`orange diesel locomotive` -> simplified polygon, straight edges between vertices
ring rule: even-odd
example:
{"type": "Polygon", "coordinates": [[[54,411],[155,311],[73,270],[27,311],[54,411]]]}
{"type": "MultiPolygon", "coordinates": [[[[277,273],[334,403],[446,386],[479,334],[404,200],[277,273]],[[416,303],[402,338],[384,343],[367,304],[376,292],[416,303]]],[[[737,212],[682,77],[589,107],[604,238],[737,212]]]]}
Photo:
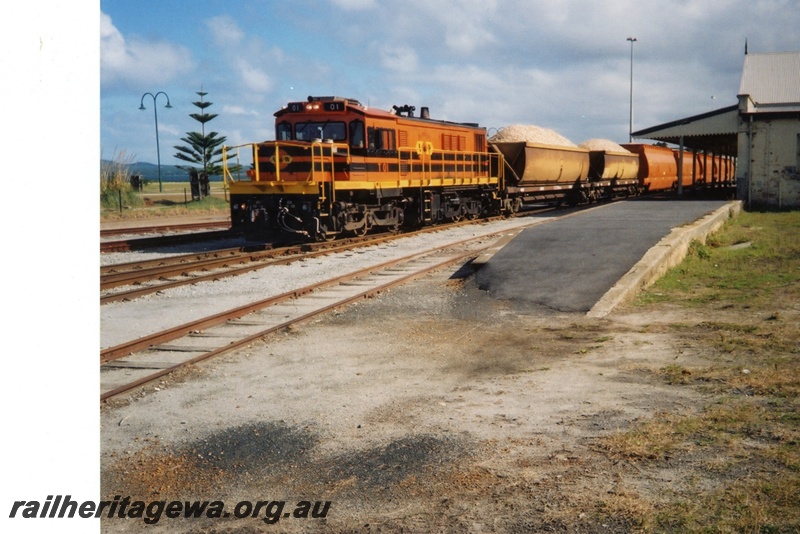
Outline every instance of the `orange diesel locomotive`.
{"type": "Polygon", "coordinates": [[[394,113],[366,107],[355,100],[337,97],[309,97],[306,102],[294,102],[275,113],[276,140],[226,148],[223,155],[226,180],[230,189],[232,224],[234,228],[261,235],[292,235],[324,241],[342,234],[362,234],[374,227],[395,229],[402,225],[419,225],[480,215],[519,205],[499,198],[502,156],[488,151],[486,130],[473,123],[457,123],[429,119],[426,107],[417,118],[411,106],[394,107],[394,113]]]}

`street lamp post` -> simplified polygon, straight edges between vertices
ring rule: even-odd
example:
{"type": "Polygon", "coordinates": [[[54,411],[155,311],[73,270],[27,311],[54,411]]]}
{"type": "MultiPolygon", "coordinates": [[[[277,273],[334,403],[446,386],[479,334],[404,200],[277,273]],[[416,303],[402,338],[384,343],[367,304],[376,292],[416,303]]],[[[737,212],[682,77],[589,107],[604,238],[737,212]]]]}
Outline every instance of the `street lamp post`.
{"type": "Polygon", "coordinates": [[[630,64],[630,108],[629,121],[629,142],[632,142],[633,118],[633,43],[637,41],[637,38],[633,37],[626,38],[631,43],[630,64]]]}
{"type": "Polygon", "coordinates": [[[163,192],[161,174],[160,151],[158,128],[157,110],[156,101],[158,96],[162,94],[166,97],[167,101],[165,108],[170,109],[172,108],[167,93],[160,91],[154,95],[149,92],[144,93],[141,98],[140,106],[139,110],[143,110],[147,109],[143,106],[144,97],[148,95],[153,98],[156,138],[157,150],[158,170],[159,192],[163,192]]]}

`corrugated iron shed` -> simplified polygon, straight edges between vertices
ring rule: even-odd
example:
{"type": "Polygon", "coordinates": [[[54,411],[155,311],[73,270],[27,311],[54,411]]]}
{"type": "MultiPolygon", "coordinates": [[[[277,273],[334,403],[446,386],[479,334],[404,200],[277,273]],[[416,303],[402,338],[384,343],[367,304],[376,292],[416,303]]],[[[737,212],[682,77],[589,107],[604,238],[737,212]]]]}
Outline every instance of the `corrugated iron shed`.
{"type": "Polygon", "coordinates": [[[793,112],[800,111],[800,52],[779,52],[771,53],[749,54],[745,55],[741,81],[738,95],[743,105],[743,113],[786,112],[793,112]],[[746,101],[741,98],[748,97],[746,101]]]}

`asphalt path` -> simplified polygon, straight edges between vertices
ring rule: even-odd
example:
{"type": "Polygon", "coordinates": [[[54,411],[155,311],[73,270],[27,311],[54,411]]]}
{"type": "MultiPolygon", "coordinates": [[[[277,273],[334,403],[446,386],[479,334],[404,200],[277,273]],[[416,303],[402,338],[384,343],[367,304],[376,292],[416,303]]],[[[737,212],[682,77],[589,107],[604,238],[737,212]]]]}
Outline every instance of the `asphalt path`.
{"type": "Polygon", "coordinates": [[[479,287],[490,292],[494,298],[512,301],[523,306],[542,307],[565,312],[588,312],[597,301],[655,245],[675,227],[691,223],[724,205],[726,201],[700,200],[658,200],[636,199],[616,202],[548,223],[524,230],[494,255],[475,275],[479,287]]]}

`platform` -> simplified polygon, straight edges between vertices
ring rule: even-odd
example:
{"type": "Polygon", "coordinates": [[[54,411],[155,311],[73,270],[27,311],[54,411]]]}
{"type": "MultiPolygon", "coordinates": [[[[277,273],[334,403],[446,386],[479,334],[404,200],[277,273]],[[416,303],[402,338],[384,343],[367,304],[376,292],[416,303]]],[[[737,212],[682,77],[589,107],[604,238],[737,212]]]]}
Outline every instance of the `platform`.
{"type": "MultiPolygon", "coordinates": [[[[662,200],[634,199],[602,205],[546,224],[527,228],[500,248],[476,273],[477,283],[495,298],[512,301],[520,305],[566,312],[588,312],[624,277],[652,249],[679,227],[685,227],[718,210],[721,222],[726,219],[724,207],[733,203],[717,200],[662,200]]],[[[641,283],[634,280],[628,283],[641,283]]]]}

